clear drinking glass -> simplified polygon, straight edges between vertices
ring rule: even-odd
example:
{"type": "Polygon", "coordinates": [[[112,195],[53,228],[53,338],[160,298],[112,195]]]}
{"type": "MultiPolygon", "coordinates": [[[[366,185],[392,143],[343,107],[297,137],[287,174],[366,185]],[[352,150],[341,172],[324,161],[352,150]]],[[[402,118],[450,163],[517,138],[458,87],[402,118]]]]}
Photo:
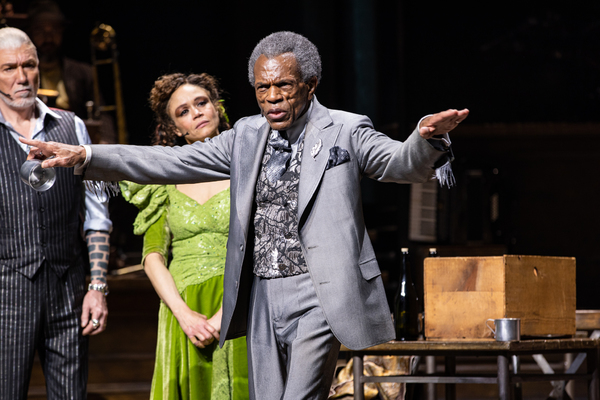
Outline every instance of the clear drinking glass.
{"type": "Polygon", "coordinates": [[[42,168],[41,164],[43,160],[35,159],[28,160],[23,163],[20,169],[21,180],[32,188],[37,191],[46,191],[54,184],[56,176],[54,168],[42,168]]]}

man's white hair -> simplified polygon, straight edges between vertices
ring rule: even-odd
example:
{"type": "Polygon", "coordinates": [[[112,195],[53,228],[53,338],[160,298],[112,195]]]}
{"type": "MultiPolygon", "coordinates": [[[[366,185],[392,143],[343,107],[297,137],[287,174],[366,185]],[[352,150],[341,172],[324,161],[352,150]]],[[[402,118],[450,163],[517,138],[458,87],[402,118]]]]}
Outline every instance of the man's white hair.
{"type": "Polygon", "coordinates": [[[0,50],[9,49],[16,49],[22,47],[23,45],[30,46],[35,50],[35,46],[27,34],[19,29],[10,27],[6,27],[4,28],[0,28],[0,50]]]}
{"type": "Polygon", "coordinates": [[[262,39],[255,47],[249,59],[248,66],[248,77],[250,85],[254,86],[255,81],[254,72],[254,66],[258,58],[263,55],[270,59],[285,53],[292,53],[296,60],[302,79],[306,84],[312,77],[316,77],[319,83],[321,80],[321,59],[318,51],[315,45],[302,35],[288,31],[282,31],[273,33],[262,39]]]}
{"type": "MultiPolygon", "coordinates": [[[[28,49],[32,49],[36,61],[38,58],[35,45],[33,43],[26,33],[16,28],[8,27],[0,28],[0,50],[12,50],[19,49],[24,46],[28,49]]],[[[31,107],[35,104],[35,100],[37,95],[37,91],[38,87],[33,87],[33,91],[26,97],[18,97],[14,98],[10,95],[4,94],[0,98],[10,107],[21,109],[31,107]]],[[[34,84],[39,86],[39,77],[34,84]]]]}

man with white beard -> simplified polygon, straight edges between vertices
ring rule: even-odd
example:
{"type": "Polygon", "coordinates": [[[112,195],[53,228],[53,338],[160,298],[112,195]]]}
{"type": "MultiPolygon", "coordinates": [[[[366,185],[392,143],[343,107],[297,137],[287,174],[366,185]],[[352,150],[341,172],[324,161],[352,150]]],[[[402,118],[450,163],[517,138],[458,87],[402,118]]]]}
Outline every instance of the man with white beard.
{"type": "Polygon", "coordinates": [[[20,142],[19,138],[65,141],[72,144],[88,144],[90,140],[83,121],[70,112],[50,109],[36,97],[39,84],[39,63],[35,46],[24,32],[14,28],[1,28],[0,36],[0,399],[26,399],[36,349],[44,370],[48,399],[86,399],[88,335],[102,332],[106,328],[107,307],[104,295],[108,293],[106,283],[109,249],[109,234],[112,224],[108,216],[106,197],[100,199],[85,189],[81,178],[70,171],[56,171],[55,183],[47,191],[38,191],[20,181],[20,168],[27,158],[29,147],[20,142]],[[85,232],[89,257],[89,270],[85,256],[85,244],[81,231],[85,232]],[[86,294],[85,286],[87,271],[92,277],[86,294]]]}

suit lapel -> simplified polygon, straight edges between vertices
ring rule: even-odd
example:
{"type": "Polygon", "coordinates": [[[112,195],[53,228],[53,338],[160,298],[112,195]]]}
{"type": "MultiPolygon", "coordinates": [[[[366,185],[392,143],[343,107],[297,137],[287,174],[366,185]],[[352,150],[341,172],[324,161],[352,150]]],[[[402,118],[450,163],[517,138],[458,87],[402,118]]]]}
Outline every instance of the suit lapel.
{"type": "Polygon", "coordinates": [[[240,154],[236,194],[237,201],[236,206],[239,220],[246,236],[248,230],[248,226],[253,205],[254,194],[259,173],[261,169],[262,160],[270,128],[266,122],[258,128],[251,126],[246,126],[241,136],[240,144],[240,154]]]}
{"type": "Polygon", "coordinates": [[[298,220],[301,221],[306,208],[317,188],[324,172],[329,156],[329,149],[334,146],[341,129],[341,125],[334,125],[327,109],[319,104],[315,96],[312,113],[309,118],[305,134],[300,174],[298,202],[298,220]],[[313,149],[319,149],[317,155],[314,154],[313,149]]]}

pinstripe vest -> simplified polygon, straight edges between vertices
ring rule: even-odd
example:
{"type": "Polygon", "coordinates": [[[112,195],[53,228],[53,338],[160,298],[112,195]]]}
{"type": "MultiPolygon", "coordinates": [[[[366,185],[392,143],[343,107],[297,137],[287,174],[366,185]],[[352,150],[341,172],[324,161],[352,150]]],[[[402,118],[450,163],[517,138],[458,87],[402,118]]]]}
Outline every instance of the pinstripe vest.
{"type": "MultiPolygon", "coordinates": [[[[71,266],[82,261],[82,245],[80,227],[80,214],[83,208],[83,184],[80,176],[74,176],[72,168],[56,168],[56,179],[54,185],[46,192],[37,192],[21,181],[19,174],[19,170],[27,155],[18,144],[5,126],[0,123],[0,262],[28,277],[33,277],[44,260],[60,276],[71,266]]],[[[45,123],[46,140],[78,145],[73,113],[53,110],[61,115],[62,119],[56,119],[47,114],[45,123]]]]}

